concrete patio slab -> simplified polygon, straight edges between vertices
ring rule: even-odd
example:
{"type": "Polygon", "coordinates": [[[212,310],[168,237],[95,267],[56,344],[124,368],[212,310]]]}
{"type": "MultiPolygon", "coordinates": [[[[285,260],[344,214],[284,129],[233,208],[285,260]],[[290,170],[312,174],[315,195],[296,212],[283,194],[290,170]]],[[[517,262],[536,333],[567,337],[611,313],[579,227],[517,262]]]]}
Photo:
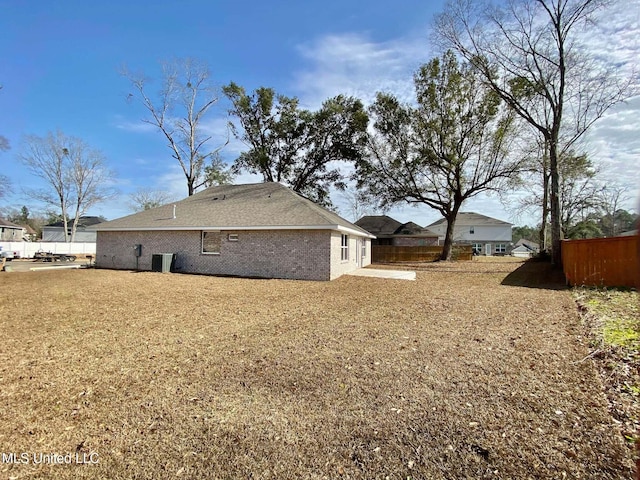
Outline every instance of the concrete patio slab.
{"type": "Polygon", "coordinates": [[[377,269],[362,268],[348,273],[346,275],[361,276],[380,278],[395,279],[404,280],[409,280],[416,281],[416,271],[385,270],[377,269]]]}

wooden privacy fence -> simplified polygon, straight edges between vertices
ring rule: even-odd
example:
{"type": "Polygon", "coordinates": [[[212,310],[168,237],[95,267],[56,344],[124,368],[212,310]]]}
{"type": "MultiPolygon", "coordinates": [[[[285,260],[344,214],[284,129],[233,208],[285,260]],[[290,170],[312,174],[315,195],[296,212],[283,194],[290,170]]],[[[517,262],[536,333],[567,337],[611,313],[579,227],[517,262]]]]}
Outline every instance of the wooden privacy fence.
{"type": "MultiPolygon", "coordinates": [[[[372,245],[372,263],[397,262],[430,262],[438,260],[442,252],[442,246],[400,246],[378,245],[372,245]]],[[[472,260],[472,245],[465,245],[463,246],[454,246],[452,250],[452,259],[457,260],[472,260]]]]}
{"type": "Polygon", "coordinates": [[[564,273],[569,285],[605,286],[610,287],[639,287],[639,266],[638,259],[639,237],[635,236],[604,238],[600,239],[570,240],[562,242],[562,260],[564,273]]]}

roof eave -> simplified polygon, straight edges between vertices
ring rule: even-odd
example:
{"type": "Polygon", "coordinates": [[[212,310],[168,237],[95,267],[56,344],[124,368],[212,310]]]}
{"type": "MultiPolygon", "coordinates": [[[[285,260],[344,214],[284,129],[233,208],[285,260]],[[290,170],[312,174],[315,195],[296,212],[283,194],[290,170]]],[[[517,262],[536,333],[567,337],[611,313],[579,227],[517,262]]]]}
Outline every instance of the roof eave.
{"type": "Polygon", "coordinates": [[[332,230],[344,232],[372,239],[376,239],[375,235],[340,225],[334,224],[332,225],[276,225],[254,226],[236,226],[232,225],[210,226],[184,226],[132,227],[110,227],[106,226],[102,227],[98,226],[91,229],[98,232],[103,231],[204,231],[223,231],[233,230],[242,231],[287,230],[332,230]]]}

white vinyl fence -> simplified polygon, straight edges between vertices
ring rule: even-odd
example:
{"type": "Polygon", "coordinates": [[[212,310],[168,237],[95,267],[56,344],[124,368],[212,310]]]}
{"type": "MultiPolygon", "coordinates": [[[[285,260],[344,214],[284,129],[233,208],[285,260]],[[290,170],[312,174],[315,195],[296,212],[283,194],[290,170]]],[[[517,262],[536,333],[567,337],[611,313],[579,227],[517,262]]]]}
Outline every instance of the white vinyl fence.
{"type": "Polygon", "coordinates": [[[21,258],[33,258],[35,253],[39,251],[61,254],[76,254],[95,255],[96,251],[96,242],[76,242],[72,243],[58,242],[26,242],[0,242],[1,251],[11,251],[18,252],[21,258]]]}

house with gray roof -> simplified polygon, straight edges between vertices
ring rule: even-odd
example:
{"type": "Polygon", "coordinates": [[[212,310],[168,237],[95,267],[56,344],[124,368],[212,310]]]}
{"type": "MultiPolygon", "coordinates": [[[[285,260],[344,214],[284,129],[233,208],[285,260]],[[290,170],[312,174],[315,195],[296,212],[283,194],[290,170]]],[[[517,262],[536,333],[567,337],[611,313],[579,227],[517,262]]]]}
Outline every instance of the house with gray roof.
{"type": "Polygon", "coordinates": [[[174,254],[174,272],[248,277],[316,280],[332,280],[348,272],[371,264],[371,241],[375,236],[278,183],[269,182],[257,184],[216,186],[208,188],[183,200],[89,227],[97,231],[96,266],[100,268],[151,270],[154,254],[174,254]]]}
{"type": "Polygon", "coordinates": [[[356,225],[375,235],[376,239],[372,241],[373,245],[415,246],[424,246],[437,245],[438,238],[438,234],[420,226],[413,222],[402,223],[386,215],[378,215],[376,216],[364,216],[355,222],[356,225]]]}
{"type": "Polygon", "coordinates": [[[522,238],[514,244],[514,246],[510,253],[513,256],[517,257],[528,258],[533,256],[539,253],[539,244],[535,242],[522,238]]]}
{"type": "Polygon", "coordinates": [[[0,218],[0,241],[9,241],[18,242],[23,240],[23,236],[24,228],[14,223],[8,221],[4,219],[0,218]]]}
{"type": "MultiPolygon", "coordinates": [[[[512,244],[512,224],[508,222],[497,219],[473,212],[460,212],[457,217],[454,228],[453,240],[455,244],[472,245],[474,254],[489,255],[504,255],[510,252],[512,244]]],[[[438,234],[440,245],[444,242],[447,226],[447,221],[443,218],[425,227],[426,228],[438,234]]]]}
{"type": "MultiPolygon", "coordinates": [[[[105,221],[104,218],[96,216],[81,216],[78,220],[74,241],[77,242],[87,242],[91,243],[96,242],[96,231],[89,228],[105,221]]],[[[44,226],[42,230],[42,241],[47,242],[66,242],[71,235],[72,231],[72,224],[73,220],[69,220],[67,226],[67,234],[65,237],[64,223],[61,221],[44,226]]]]}

